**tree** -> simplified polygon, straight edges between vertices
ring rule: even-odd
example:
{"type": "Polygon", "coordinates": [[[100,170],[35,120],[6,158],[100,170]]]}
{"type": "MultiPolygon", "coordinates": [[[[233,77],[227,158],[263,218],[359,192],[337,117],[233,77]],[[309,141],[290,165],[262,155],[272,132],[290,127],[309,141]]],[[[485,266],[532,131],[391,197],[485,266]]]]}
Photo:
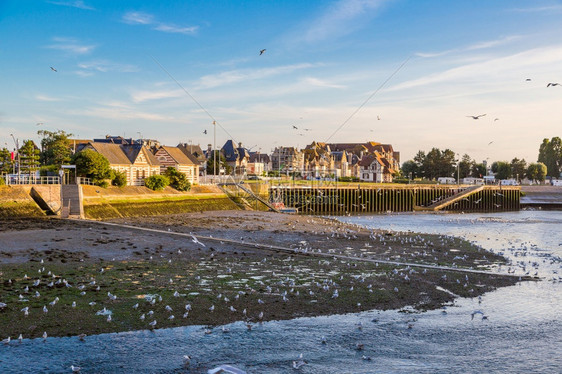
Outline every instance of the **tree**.
{"type": "Polygon", "coordinates": [[[38,135],[42,136],[41,145],[42,150],[41,157],[41,162],[45,165],[55,165],[58,170],[62,164],[66,164],[70,162],[72,155],[69,138],[73,134],[68,134],[64,131],[60,130],[53,132],[45,130],[38,131],[38,135]]]}
{"type": "Polygon", "coordinates": [[[473,166],[475,163],[468,154],[464,154],[459,162],[459,172],[460,178],[465,178],[470,176],[473,166]]]}
{"type": "Polygon", "coordinates": [[[546,178],[547,174],[547,167],[544,163],[538,162],[537,165],[537,174],[536,179],[540,182],[544,182],[546,178]]]}
{"type": "Polygon", "coordinates": [[[511,178],[511,166],[508,162],[502,161],[497,161],[499,162],[494,162],[492,165],[492,170],[495,174],[496,179],[502,180],[503,179],[507,179],[511,178]]]}
{"type": "Polygon", "coordinates": [[[168,167],[164,175],[168,178],[170,182],[169,185],[179,191],[187,191],[191,189],[191,183],[187,179],[186,173],[179,172],[176,168],[172,167],[168,167]]]}
{"type": "Polygon", "coordinates": [[[74,155],[74,156],[71,162],[76,165],[77,176],[90,178],[94,184],[103,187],[107,186],[107,179],[113,179],[114,173],[110,167],[107,158],[101,154],[91,149],[87,149],[74,155]]]}
{"type": "Polygon", "coordinates": [[[114,171],[114,177],[112,181],[112,185],[120,187],[123,187],[127,185],[127,177],[125,172],[119,171],[114,171]]]}
{"type": "Polygon", "coordinates": [[[481,178],[486,175],[486,165],[485,167],[484,163],[474,163],[472,166],[471,172],[471,176],[477,178],[481,178]]]}
{"type": "Polygon", "coordinates": [[[549,141],[546,137],[543,141],[539,148],[538,162],[540,162],[546,165],[548,172],[548,176],[558,178],[560,175],[562,167],[562,139],[559,137],[554,137],[549,141]]]}
{"type": "Polygon", "coordinates": [[[32,140],[25,140],[23,146],[19,150],[19,154],[20,172],[26,174],[30,174],[34,172],[38,169],[39,165],[40,151],[32,140]]]}
{"type": "Polygon", "coordinates": [[[170,180],[164,175],[153,175],[145,179],[145,186],[150,189],[156,191],[162,190],[170,184],[170,180]]]}
{"type": "Polygon", "coordinates": [[[225,156],[219,151],[215,149],[216,159],[216,165],[213,167],[214,160],[215,158],[212,153],[208,157],[206,166],[207,174],[211,175],[214,174],[219,175],[221,168],[224,168],[225,174],[229,175],[233,169],[226,162],[225,156]]]}
{"type": "Polygon", "coordinates": [[[520,160],[518,158],[514,158],[511,162],[511,175],[517,178],[523,178],[527,169],[527,164],[525,160],[524,159],[520,160]]]}
{"type": "MultiPolygon", "coordinates": [[[[440,177],[451,177],[456,170],[455,153],[449,149],[442,151],[437,148],[432,148],[432,150],[426,155],[422,165],[422,171],[426,178],[433,179],[440,177]]],[[[418,155],[424,154],[419,152],[418,151],[418,155]]]]}
{"type": "Polygon", "coordinates": [[[13,169],[13,164],[14,166],[11,156],[11,152],[6,148],[4,148],[0,150],[0,174],[7,174],[12,173],[13,169]]]}
{"type": "Polygon", "coordinates": [[[413,179],[417,177],[420,169],[416,162],[412,161],[414,160],[411,160],[404,162],[401,168],[402,173],[404,177],[410,178],[413,179]]]}

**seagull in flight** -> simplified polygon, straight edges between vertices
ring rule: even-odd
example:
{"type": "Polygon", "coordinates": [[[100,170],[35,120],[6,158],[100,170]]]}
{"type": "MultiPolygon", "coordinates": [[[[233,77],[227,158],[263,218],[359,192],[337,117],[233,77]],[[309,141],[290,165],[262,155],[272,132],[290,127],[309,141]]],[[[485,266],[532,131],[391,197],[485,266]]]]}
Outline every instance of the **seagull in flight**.
{"type": "Polygon", "coordinates": [[[531,78],[527,78],[526,81],[531,81],[531,78]]]}
{"type": "Polygon", "coordinates": [[[490,145],[494,142],[492,141],[487,144],[490,145]]]}
{"type": "Polygon", "coordinates": [[[53,72],[57,72],[57,69],[53,68],[55,67],[50,67],[50,68],[53,72]]]}
{"type": "Polygon", "coordinates": [[[259,54],[260,56],[265,53],[266,49],[261,49],[259,54]]]}
{"type": "Polygon", "coordinates": [[[294,125],[292,125],[293,129],[298,129],[298,127],[294,125]]]}
{"type": "Polygon", "coordinates": [[[483,115],[471,116],[473,115],[467,116],[466,117],[472,118],[476,120],[477,120],[481,117],[486,116],[486,114],[481,114],[483,115]]]}
{"type": "Polygon", "coordinates": [[[207,130],[205,129],[203,132],[203,134],[207,134],[207,130]]]}
{"type": "Polygon", "coordinates": [[[548,82],[547,87],[554,86],[558,86],[562,84],[559,83],[549,83],[548,82]]]}

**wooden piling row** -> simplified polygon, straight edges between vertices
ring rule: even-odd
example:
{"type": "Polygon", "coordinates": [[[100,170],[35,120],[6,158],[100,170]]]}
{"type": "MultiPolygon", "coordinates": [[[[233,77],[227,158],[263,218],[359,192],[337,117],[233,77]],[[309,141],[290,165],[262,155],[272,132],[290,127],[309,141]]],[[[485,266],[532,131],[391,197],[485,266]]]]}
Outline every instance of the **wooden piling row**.
{"type": "MultiPolygon", "coordinates": [[[[366,187],[359,185],[356,187],[345,187],[341,188],[327,187],[316,187],[312,188],[298,187],[271,187],[269,193],[270,203],[281,202],[287,207],[297,208],[300,214],[322,214],[339,215],[388,212],[409,212],[417,208],[426,208],[463,190],[463,188],[456,186],[396,186],[366,187]]],[[[487,186],[482,190],[463,199],[446,206],[442,209],[447,211],[482,212],[490,212],[520,210],[520,188],[509,188],[498,186],[487,186]]]]}

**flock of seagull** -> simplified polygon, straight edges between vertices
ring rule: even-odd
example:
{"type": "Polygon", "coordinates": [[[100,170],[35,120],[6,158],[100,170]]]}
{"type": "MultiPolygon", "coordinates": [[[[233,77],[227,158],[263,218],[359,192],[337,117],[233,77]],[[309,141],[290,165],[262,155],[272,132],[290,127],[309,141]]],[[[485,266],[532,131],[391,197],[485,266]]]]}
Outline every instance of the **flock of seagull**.
{"type": "MultiPolygon", "coordinates": [[[[341,273],[339,277],[326,277],[321,282],[315,281],[306,289],[300,289],[293,277],[273,272],[268,284],[261,279],[256,283],[267,291],[263,295],[278,296],[285,304],[292,298],[298,298],[301,293],[311,296],[319,292],[328,293],[333,300],[345,292],[352,292],[355,287],[365,287],[369,292],[373,292],[373,286],[363,274],[341,273]],[[354,281],[348,289],[342,287],[344,274],[354,281]]],[[[371,232],[368,242],[363,244],[366,251],[360,252],[359,257],[369,257],[369,250],[375,242],[388,247],[389,251],[394,247],[404,248],[403,255],[412,258],[421,258],[425,262],[439,259],[433,251],[437,243],[448,249],[458,244],[458,238],[445,235],[436,236],[435,240],[429,240],[423,236],[404,233],[371,232]]],[[[25,300],[30,294],[40,298],[40,287],[52,287],[59,284],[67,288],[77,287],[81,296],[86,296],[86,287],[100,291],[100,286],[94,278],[87,284],[71,284],[42,266],[38,271],[39,279],[34,279],[25,274],[23,279],[32,282],[31,288],[27,286],[21,290],[20,300],[25,300]],[[44,273],[53,278],[50,282],[41,278],[44,273]]],[[[232,302],[243,296],[246,292],[240,291],[231,299],[221,292],[216,297],[218,302],[229,304],[228,309],[231,313],[240,313],[246,324],[247,330],[252,330],[253,322],[262,323],[265,309],[251,319],[246,310],[238,311],[232,302]]],[[[409,265],[395,267],[387,277],[401,279],[406,288],[420,272],[409,265]]],[[[328,234],[325,239],[340,238],[351,240],[358,240],[357,232],[340,226],[335,222],[336,227],[323,231],[313,232],[313,234],[328,234]]],[[[175,318],[174,312],[179,312],[183,318],[188,318],[193,305],[186,303],[182,311],[175,310],[167,304],[164,308],[166,314],[159,317],[170,320],[175,318]]],[[[147,329],[154,330],[157,326],[157,317],[153,310],[143,313],[138,312],[140,320],[147,323],[147,329]]],[[[323,251],[312,248],[308,242],[302,241],[293,247],[296,252],[315,254],[323,251]]],[[[146,295],[144,303],[149,307],[157,303],[165,304],[161,295],[146,295]]],[[[354,255],[352,246],[341,249],[327,249],[329,255],[354,255]]],[[[107,323],[112,323],[112,311],[104,307],[95,313],[106,318],[107,323]]],[[[320,259],[318,263],[332,269],[337,257],[320,259]]],[[[298,370],[308,363],[302,356],[292,362],[293,369],[298,370]]],[[[59,301],[59,297],[55,297],[51,302],[43,306],[42,313],[50,313],[49,308],[54,308],[59,301]]],[[[348,269],[352,270],[355,264],[341,257],[338,263],[348,269]]],[[[207,247],[197,236],[191,234],[191,242],[196,246],[207,247]]],[[[456,279],[456,283],[464,283],[465,288],[470,287],[469,278],[467,274],[463,280],[456,279]]],[[[476,315],[481,315],[483,320],[488,318],[480,309],[471,313],[472,321],[476,315]]],[[[297,274],[297,266],[288,263],[289,274],[297,274]]],[[[107,301],[114,301],[119,297],[108,291],[107,301]]],[[[185,366],[190,364],[192,358],[187,355],[183,357],[185,366]]],[[[359,351],[364,351],[364,344],[358,342],[355,348],[359,351]]],[[[28,306],[21,309],[25,317],[31,312],[28,306]]],[[[5,345],[12,344],[11,336],[1,341],[5,345]]],[[[131,314],[139,310],[140,304],[132,305],[131,314]]],[[[457,256],[452,261],[464,261],[467,257],[457,256]]],[[[80,367],[72,365],[72,372],[80,372],[80,367]]],[[[415,321],[408,321],[407,328],[412,329],[415,321]]],[[[210,313],[215,312],[215,303],[208,308],[210,313]]],[[[260,297],[256,302],[261,306],[266,303],[260,297]]],[[[267,256],[259,263],[265,266],[268,262],[267,256]]],[[[77,338],[83,342],[87,335],[81,334],[77,338]]],[[[372,361],[371,357],[365,355],[361,358],[366,361],[372,361]]],[[[0,310],[9,306],[5,303],[0,302],[0,310]]],[[[47,341],[47,331],[42,334],[43,342],[47,341]]],[[[183,297],[176,289],[173,297],[183,297]]],[[[213,333],[211,329],[205,327],[205,334],[213,333]]],[[[229,332],[228,327],[221,327],[223,333],[229,332]]],[[[20,333],[17,339],[21,344],[23,337],[20,333]]],[[[322,337],[321,344],[327,344],[326,338],[322,337]]],[[[76,301],[72,301],[71,307],[76,307],[76,301]]],[[[393,292],[399,292],[398,287],[394,287],[393,292]]],[[[101,268],[100,273],[110,270],[101,268]]],[[[232,269],[228,268],[226,272],[231,273],[232,269]]],[[[170,286],[174,282],[170,278],[170,286]]],[[[257,292],[252,288],[249,292],[257,292]]],[[[90,302],[92,307],[96,302],[90,302]]],[[[388,256],[387,261],[393,260],[388,256]]],[[[447,279],[445,274],[442,279],[447,279]]]]}

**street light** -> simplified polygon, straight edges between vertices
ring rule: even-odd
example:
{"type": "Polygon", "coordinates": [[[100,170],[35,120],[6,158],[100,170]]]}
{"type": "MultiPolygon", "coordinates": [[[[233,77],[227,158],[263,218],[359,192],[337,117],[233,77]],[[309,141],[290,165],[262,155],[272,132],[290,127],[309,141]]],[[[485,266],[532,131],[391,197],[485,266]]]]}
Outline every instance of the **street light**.
{"type": "Polygon", "coordinates": [[[458,160],[457,161],[457,185],[460,185],[460,167],[459,169],[460,163],[460,156],[458,153],[457,156],[459,156],[458,160]]]}
{"type": "Polygon", "coordinates": [[[215,179],[216,177],[216,121],[213,120],[214,131],[213,138],[213,175],[215,179]]]}
{"type": "Polygon", "coordinates": [[[18,182],[21,170],[20,167],[21,167],[20,162],[19,142],[19,140],[15,138],[13,134],[10,134],[13,140],[16,147],[17,156],[18,172],[17,171],[18,177],[18,182]]]}

